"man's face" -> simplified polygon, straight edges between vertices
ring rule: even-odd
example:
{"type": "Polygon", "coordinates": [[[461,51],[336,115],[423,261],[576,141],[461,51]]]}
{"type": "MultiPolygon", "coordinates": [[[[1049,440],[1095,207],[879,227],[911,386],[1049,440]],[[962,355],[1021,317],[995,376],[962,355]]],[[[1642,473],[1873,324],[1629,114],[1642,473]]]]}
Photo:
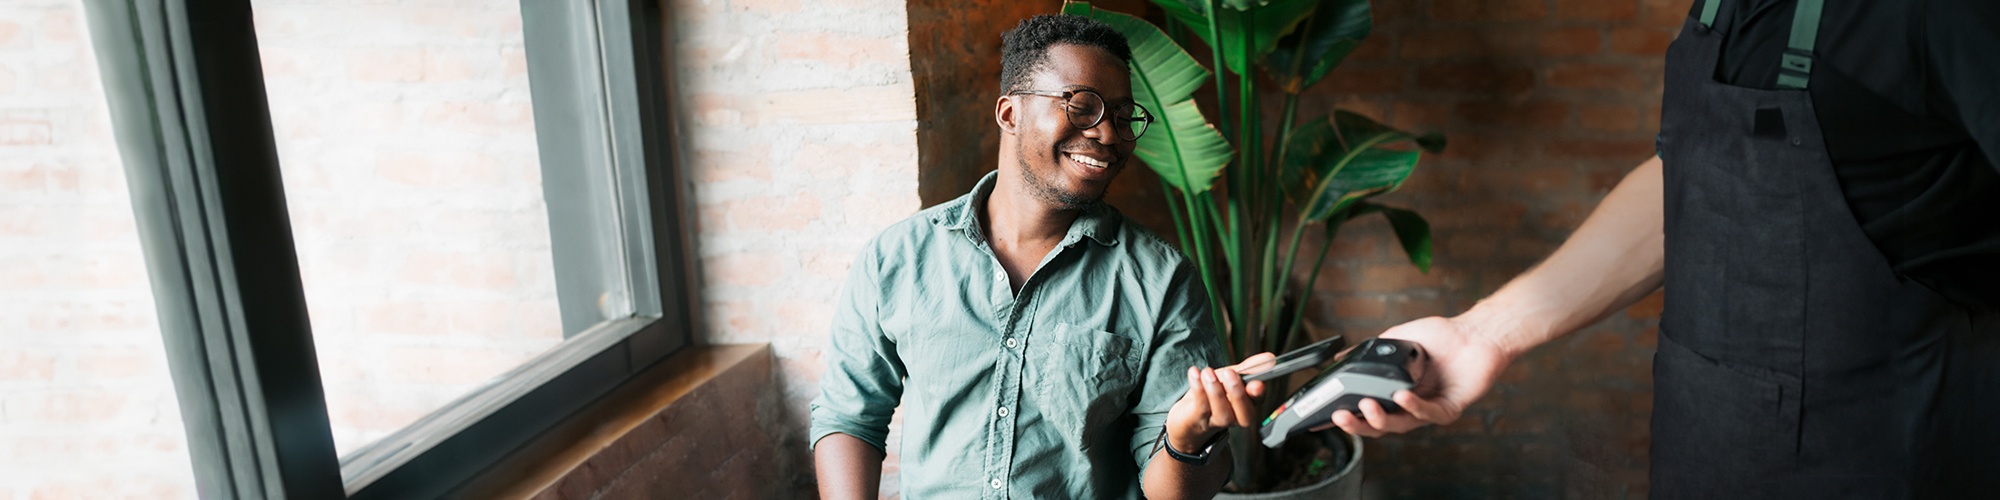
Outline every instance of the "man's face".
{"type": "MultiPolygon", "coordinates": [[[[1119,139],[1113,129],[1113,120],[1108,116],[1090,129],[1080,129],[1073,125],[1063,99],[1056,97],[1016,95],[1014,115],[1017,126],[1017,158],[1026,187],[1038,198],[1058,209],[1080,209],[1101,199],[1111,180],[1121,171],[1134,148],[1134,143],[1119,139]]],[[[1133,103],[1127,66],[1106,51],[1098,48],[1057,43],[1048,49],[1048,63],[1044,70],[1033,76],[1027,90],[1064,91],[1092,90],[1102,97],[1108,109],[1123,109],[1133,103]]]]}

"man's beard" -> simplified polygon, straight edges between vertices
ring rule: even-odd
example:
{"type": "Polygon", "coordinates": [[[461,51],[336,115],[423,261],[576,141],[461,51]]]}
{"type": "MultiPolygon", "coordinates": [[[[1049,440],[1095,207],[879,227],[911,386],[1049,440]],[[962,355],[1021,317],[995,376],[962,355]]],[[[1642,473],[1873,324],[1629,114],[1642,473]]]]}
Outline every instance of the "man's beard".
{"type": "MultiPolygon", "coordinates": [[[[1036,170],[1031,167],[1026,159],[1026,144],[1018,144],[1017,149],[1017,163],[1023,173],[1024,180],[1028,188],[1036,198],[1051,205],[1058,210],[1080,210],[1095,204],[1102,198],[1102,190],[1094,196],[1064,190],[1058,186],[1055,179],[1044,178],[1036,170]]],[[[1055,170],[1061,170],[1062,155],[1059,150],[1054,153],[1053,163],[1055,170]]],[[[1057,172],[1050,172],[1051,176],[1059,175],[1057,172]]]]}

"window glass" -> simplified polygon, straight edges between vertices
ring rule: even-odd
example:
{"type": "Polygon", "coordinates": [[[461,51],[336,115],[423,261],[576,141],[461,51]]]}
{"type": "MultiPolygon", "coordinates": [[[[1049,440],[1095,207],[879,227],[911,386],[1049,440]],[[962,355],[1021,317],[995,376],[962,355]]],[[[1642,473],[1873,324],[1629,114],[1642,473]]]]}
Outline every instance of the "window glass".
{"type": "Polygon", "coordinates": [[[195,490],[185,434],[157,320],[148,275],[94,53],[79,0],[12,0],[0,3],[0,498],[194,498],[195,490]]]}
{"type": "Polygon", "coordinates": [[[563,341],[518,2],[512,0],[383,3],[300,0],[254,0],[252,4],[287,201],[336,447],[343,456],[419,419],[563,341]]]}

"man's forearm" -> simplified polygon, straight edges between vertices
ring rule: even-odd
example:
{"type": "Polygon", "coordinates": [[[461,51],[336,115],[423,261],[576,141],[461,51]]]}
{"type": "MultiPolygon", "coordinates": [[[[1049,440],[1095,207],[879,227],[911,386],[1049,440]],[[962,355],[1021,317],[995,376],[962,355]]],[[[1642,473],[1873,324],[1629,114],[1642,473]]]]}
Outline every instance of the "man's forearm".
{"type": "Polygon", "coordinates": [[[1205,466],[1196,466],[1182,462],[1171,457],[1164,448],[1155,452],[1151,458],[1142,481],[1142,489],[1145,497],[1154,500],[1197,498],[1205,499],[1214,497],[1228,480],[1228,473],[1232,457],[1226,445],[1218,444],[1216,451],[1205,466]]]}
{"type": "Polygon", "coordinates": [[[878,497],[884,453],[861,439],[842,433],[831,433],[820,439],[814,447],[815,466],[820,498],[825,499],[870,499],[878,497]]]}
{"type": "Polygon", "coordinates": [[[1664,264],[1664,198],[1661,160],[1657,156],[1634,169],[1605,198],[1577,230],[1548,259],[1524,273],[1456,319],[1494,342],[1510,359],[1538,345],[1588,325],[1656,290],[1662,284],[1664,264]]]}

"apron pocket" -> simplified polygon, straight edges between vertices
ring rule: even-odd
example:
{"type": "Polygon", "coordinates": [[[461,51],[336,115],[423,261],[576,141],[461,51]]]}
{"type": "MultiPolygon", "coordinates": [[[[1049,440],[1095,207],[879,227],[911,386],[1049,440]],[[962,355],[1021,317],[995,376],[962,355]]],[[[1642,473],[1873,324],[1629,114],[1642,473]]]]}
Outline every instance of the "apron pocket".
{"type": "Polygon", "coordinates": [[[1799,436],[1800,386],[1797,379],[1758,368],[1723,363],[1688,349],[1663,335],[1655,359],[1655,406],[1652,422],[1653,472],[1663,491],[1691,488],[1698,498],[1709,494],[1744,495],[1770,488],[1766,480],[1794,470],[1799,436]]]}

